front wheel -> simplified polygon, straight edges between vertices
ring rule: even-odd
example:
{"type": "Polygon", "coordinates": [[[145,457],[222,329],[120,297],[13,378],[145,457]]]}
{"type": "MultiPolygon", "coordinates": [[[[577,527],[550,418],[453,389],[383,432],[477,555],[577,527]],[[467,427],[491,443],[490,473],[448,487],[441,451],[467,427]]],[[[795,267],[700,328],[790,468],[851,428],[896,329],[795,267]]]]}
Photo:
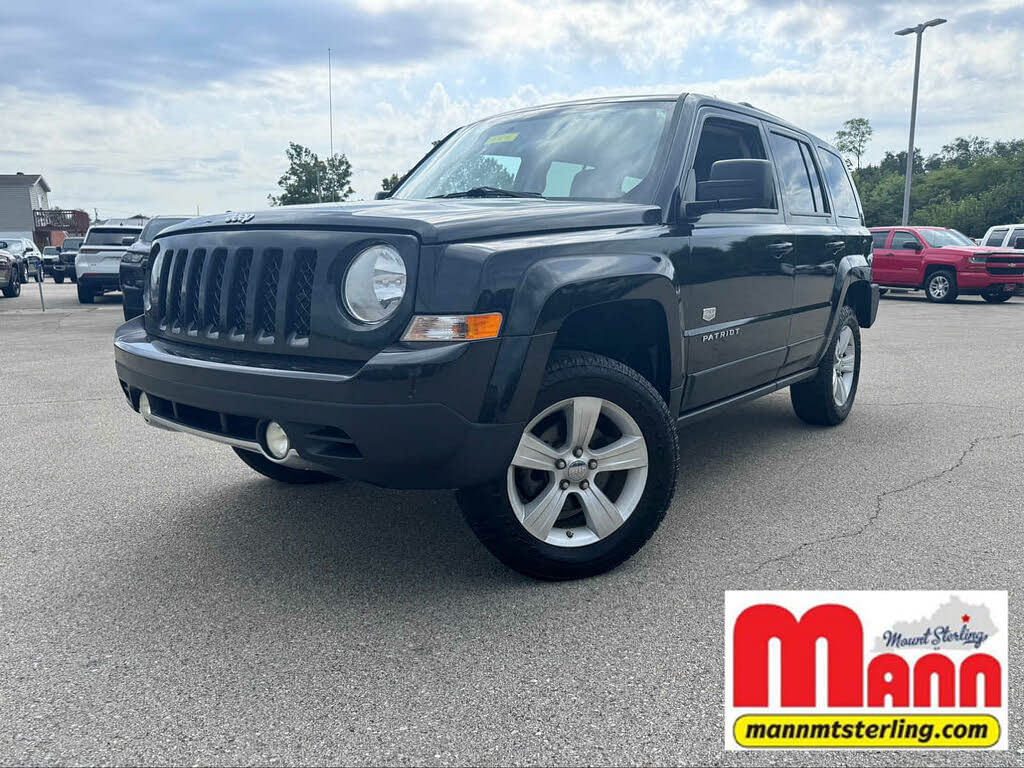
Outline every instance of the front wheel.
{"type": "Polygon", "coordinates": [[[851,307],[845,305],[841,310],[839,324],[814,378],[791,386],[790,391],[793,408],[800,419],[810,424],[825,426],[835,426],[844,421],[852,409],[859,382],[861,342],[859,323],[851,307]]]}
{"type": "Polygon", "coordinates": [[[14,270],[11,274],[10,281],[8,287],[2,289],[4,296],[10,298],[15,298],[19,296],[21,292],[21,282],[17,270],[14,270]]]}
{"type": "Polygon", "coordinates": [[[955,271],[943,269],[931,273],[926,280],[924,288],[927,300],[937,303],[950,303],[955,301],[958,295],[955,271]]]}
{"type": "Polygon", "coordinates": [[[243,462],[258,473],[276,481],[291,484],[308,484],[334,481],[340,479],[335,476],[312,470],[298,469],[275,463],[261,454],[247,450],[233,447],[234,451],[243,462]]]}
{"type": "Polygon", "coordinates": [[[482,486],[458,491],[457,498],[469,526],[488,549],[506,565],[529,576],[551,581],[594,576],[616,567],[639,550],[661,523],[674,493],[679,457],[677,428],[664,400],[649,382],[632,369],[615,360],[587,352],[557,353],[548,367],[534,410],[505,475],[482,486]]]}

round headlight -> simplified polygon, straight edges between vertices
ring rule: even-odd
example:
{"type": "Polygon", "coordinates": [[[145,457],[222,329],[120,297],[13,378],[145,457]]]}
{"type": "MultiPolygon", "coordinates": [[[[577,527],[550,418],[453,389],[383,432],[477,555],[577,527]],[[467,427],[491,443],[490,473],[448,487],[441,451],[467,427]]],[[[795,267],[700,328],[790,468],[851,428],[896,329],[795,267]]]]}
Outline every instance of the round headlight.
{"type": "Polygon", "coordinates": [[[404,262],[396,249],[388,245],[374,245],[359,253],[349,266],[341,287],[341,297],[345,308],[351,316],[362,323],[371,324],[379,323],[390,317],[397,309],[405,295],[407,274],[404,262]]]}

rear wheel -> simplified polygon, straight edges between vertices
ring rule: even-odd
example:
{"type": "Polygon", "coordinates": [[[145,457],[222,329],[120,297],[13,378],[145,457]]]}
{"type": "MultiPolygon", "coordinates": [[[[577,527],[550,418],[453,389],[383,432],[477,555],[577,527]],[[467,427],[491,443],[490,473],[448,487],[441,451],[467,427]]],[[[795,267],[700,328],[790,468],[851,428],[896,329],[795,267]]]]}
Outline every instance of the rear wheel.
{"type": "Polygon", "coordinates": [[[275,463],[259,453],[238,448],[233,448],[238,457],[247,465],[260,474],[277,481],[290,484],[307,484],[327,482],[338,480],[336,476],[316,471],[292,468],[275,463]]]}
{"type": "Polygon", "coordinates": [[[54,275],[54,279],[55,283],[60,284],[64,283],[64,276],[62,275],[54,275]]]}
{"type": "Polygon", "coordinates": [[[824,426],[834,426],[844,421],[852,409],[859,381],[861,341],[858,321],[851,307],[844,306],[840,314],[840,321],[831,343],[819,366],[817,374],[814,378],[791,386],[790,391],[792,404],[798,417],[807,423],[824,426]]]}
{"type": "Polygon", "coordinates": [[[663,399],[647,380],[620,362],[589,352],[561,353],[550,363],[531,418],[505,475],[479,487],[460,490],[456,496],[468,523],[483,544],[506,565],[527,575],[547,580],[563,580],[592,576],[614,568],[636,553],[657,529],[674,494],[679,454],[677,427],[663,399]]]}
{"type": "Polygon", "coordinates": [[[1002,290],[990,290],[982,293],[981,295],[984,300],[989,303],[1003,303],[1009,300],[1013,295],[1013,293],[1002,290]]]}
{"type": "Polygon", "coordinates": [[[93,304],[95,296],[91,289],[79,283],[77,287],[78,301],[83,304],[93,304]]]}
{"type": "Polygon", "coordinates": [[[955,271],[942,269],[931,273],[926,280],[924,288],[928,300],[938,303],[950,303],[956,300],[958,292],[955,271]]]}

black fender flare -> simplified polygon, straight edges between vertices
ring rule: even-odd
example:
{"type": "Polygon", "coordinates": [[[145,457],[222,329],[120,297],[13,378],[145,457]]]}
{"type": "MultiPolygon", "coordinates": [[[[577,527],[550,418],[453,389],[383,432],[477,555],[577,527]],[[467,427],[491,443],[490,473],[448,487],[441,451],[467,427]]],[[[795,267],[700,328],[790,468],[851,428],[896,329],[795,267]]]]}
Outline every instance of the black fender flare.
{"type": "Polygon", "coordinates": [[[503,341],[491,378],[482,414],[483,421],[525,421],[529,416],[558,331],[569,317],[578,312],[600,305],[619,302],[649,301],[656,303],[664,314],[668,347],[670,391],[680,393],[684,371],[680,295],[673,281],[674,269],[670,260],[664,256],[646,253],[615,254],[561,256],[537,261],[526,270],[513,298],[503,330],[503,341]]]}

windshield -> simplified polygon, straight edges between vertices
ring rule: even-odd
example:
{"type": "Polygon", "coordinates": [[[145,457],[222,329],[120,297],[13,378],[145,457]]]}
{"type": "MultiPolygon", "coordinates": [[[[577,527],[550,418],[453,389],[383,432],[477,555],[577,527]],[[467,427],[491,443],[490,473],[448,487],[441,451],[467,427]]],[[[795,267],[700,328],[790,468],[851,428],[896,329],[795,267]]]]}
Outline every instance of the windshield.
{"type": "Polygon", "coordinates": [[[975,246],[975,242],[959,231],[951,229],[936,229],[926,230],[918,230],[919,234],[924,238],[930,247],[955,246],[975,246]]]}
{"type": "Polygon", "coordinates": [[[82,238],[66,238],[61,246],[61,250],[65,252],[68,251],[78,250],[82,242],[82,238]]]}
{"type": "Polygon", "coordinates": [[[59,253],[59,249],[55,246],[47,246],[43,248],[43,253],[47,255],[55,255],[59,253]]]}
{"type": "Polygon", "coordinates": [[[392,197],[400,199],[421,199],[444,196],[521,196],[561,199],[652,201],[658,174],[654,173],[654,157],[665,138],[675,102],[642,101],[592,105],[573,105],[479,122],[463,129],[446,142],[403,183],[392,197]]]}
{"type": "Polygon", "coordinates": [[[137,238],[140,232],[140,229],[118,228],[103,228],[90,230],[85,239],[85,245],[98,246],[118,246],[122,245],[122,240],[126,237],[137,238]]]}
{"type": "Polygon", "coordinates": [[[160,217],[151,219],[143,230],[138,240],[148,243],[152,241],[163,229],[187,220],[188,217],[160,217]]]}

